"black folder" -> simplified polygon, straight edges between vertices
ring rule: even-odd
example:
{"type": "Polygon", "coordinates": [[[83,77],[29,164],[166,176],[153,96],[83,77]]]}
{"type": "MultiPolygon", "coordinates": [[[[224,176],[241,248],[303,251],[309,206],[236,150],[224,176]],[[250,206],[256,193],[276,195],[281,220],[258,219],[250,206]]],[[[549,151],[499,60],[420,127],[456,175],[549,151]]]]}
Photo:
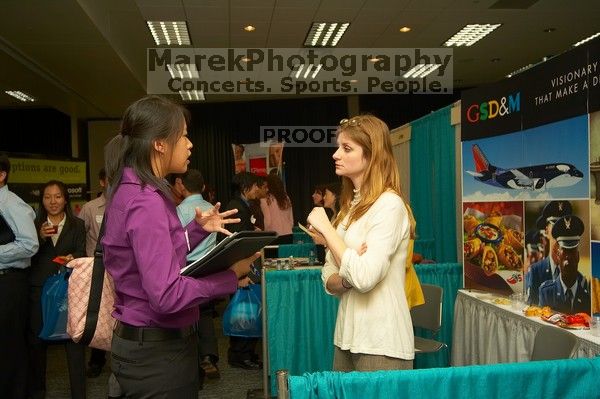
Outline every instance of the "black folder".
{"type": "Polygon", "coordinates": [[[0,212],[0,245],[8,244],[9,243],[15,241],[15,236],[12,230],[0,212]]]}
{"type": "Polygon", "coordinates": [[[227,237],[202,257],[186,266],[181,269],[180,274],[185,276],[198,277],[202,277],[228,269],[231,265],[240,260],[246,258],[259,251],[265,246],[271,243],[277,238],[277,233],[270,231],[245,231],[241,232],[237,232],[227,237]]]}

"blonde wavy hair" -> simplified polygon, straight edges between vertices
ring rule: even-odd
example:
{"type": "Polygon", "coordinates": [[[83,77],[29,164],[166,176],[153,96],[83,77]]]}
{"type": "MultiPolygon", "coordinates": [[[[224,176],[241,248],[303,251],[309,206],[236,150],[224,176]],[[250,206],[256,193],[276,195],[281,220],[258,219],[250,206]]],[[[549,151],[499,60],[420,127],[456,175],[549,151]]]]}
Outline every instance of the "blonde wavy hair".
{"type": "Polygon", "coordinates": [[[355,207],[351,208],[354,187],[352,182],[348,177],[342,176],[342,188],[340,198],[340,208],[339,212],[333,221],[333,226],[337,227],[348,215],[348,220],[344,227],[346,229],[355,221],[365,214],[382,193],[389,191],[395,192],[401,197],[407,209],[410,220],[410,236],[414,239],[416,223],[411,208],[402,193],[399,173],[392,150],[389,127],[380,119],[371,115],[359,115],[349,119],[345,119],[340,122],[337,134],[345,133],[346,137],[354,142],[362,148],[364,157],[368,163],[364,172],[360,194],[361,200],[355,207]]]}

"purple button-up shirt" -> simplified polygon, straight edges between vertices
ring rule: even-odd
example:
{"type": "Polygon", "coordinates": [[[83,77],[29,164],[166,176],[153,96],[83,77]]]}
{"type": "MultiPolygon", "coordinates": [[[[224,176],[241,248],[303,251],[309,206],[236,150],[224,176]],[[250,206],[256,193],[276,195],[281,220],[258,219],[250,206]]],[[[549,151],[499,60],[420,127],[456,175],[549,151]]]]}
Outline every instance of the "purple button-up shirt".
{"type": "Polygon", "coordinates": [[[183,229],[177,216],[175,205],[154,186],[146,185],[143,189],[139,179],[131,168],[125,168],[120,186],[107,205],[105,234],[102,240],[105,268],[114,279],[116,295],[113,316],[120,321],[136,326],[155,326],[167,328],[177,328],[189,326],[196,322],[199,316],[198,304],[216,297],[234,293],[237,287],[237,279],[234,271],[228,270],[200,279],[180,276],[180,268],[186,265],[186,253],[208,235],[194,220],[183,229]]]}

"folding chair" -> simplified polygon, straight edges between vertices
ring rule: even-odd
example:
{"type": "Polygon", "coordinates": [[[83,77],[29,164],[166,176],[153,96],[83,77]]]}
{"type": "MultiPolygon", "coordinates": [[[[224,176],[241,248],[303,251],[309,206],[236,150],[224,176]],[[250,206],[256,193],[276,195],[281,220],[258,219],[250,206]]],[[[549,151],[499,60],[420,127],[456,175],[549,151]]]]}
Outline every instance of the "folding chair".
{"type": "Polygon", "coordinates": [[[533,351],[532,350],[531,361],[540,360],[554,360],[571,358],[574,352],[578,342],[576,336],[569,331],[553,326],[547,325],[540,328],[535,335],[533,351]]]}
{"type": "MultiPolygon", "coordinates": [[[[421,284],[424,296],[425,303],[410,309],[413,326],[431,331],[434,337],[437,335],[441,327],[442,313],[442,304],[443,288],[433,285],[421,284]]],[[[437,352],[448,346],[444,343],[433,339],[429,339],[415,336],[415,353],[430,353],[437,352]]]]}

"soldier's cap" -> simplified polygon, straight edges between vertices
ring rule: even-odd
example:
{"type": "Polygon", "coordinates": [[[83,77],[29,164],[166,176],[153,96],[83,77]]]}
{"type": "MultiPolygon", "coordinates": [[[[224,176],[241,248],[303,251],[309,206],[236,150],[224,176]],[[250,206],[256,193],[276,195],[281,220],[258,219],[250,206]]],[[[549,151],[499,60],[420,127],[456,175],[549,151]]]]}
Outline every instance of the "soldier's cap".
{"type": "Polygon", "coordinates": [[[552,235],[558,243],[560,247],[569,249],[577,247],[579,245],[581,237],[584,231],[584,223],[580,218],[574,215],[568,215],[557,220],[552,227],[552,235]]]}
{"type": "Polygon", "coordinates": [[[544,226],[541,228],[545,228],[547,223],[554,223],[563,216],[572,215],[572,207],[569,201],[561,200],[559,201],[551,201],[547,203],[543,209],[542,214],[542,218],[544,226]]]}

